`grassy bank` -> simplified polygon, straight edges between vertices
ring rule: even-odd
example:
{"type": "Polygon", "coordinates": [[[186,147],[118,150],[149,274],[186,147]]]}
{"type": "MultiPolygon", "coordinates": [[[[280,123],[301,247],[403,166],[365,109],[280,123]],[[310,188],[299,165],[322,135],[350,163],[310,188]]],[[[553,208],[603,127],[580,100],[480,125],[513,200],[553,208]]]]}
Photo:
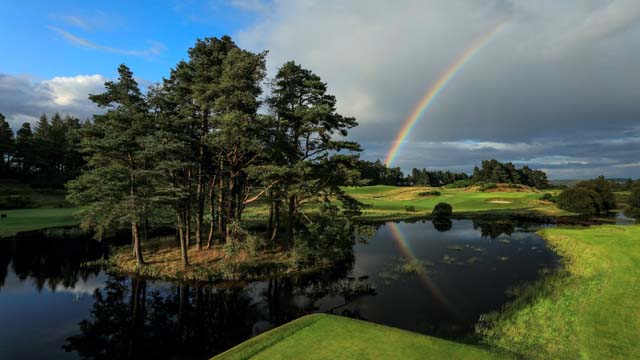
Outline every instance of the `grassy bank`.
{"type": "Polygon", "coordinates": [[[565,211],[558,209],[553,203],[539,199],[545,193],[527,188],[517,191],[504,188],[499,191],[480,191],[476,189],[455,189],[420,187],[400,187],[379,185],[365,187],[347,188],[346,192],[370,207],[363,211],[361,219],[402,219],[414,217],[422,217],[430,215],[433,208],[438,202],[445,202],[451,204],[453,208],[454,216],[463,217],[477,215],[525,215],[554,216],[569,215],[565,211]],[[441,194],[436,196],[430,195],[425,196],[422,194],[434,190],[441,194]]]}
{"type": "Polygon", "coordinates": [[[505,358],[482,348],[440,339],[367,322],[331,315],[317,314],[303,317],[251,339],[214,358],[219,359],[365,359],[485,359],[505,358]]]}
{"type": "Polygon", "coordinates": [[[35,209],[1,210],[0,213],[8,215],[6,218],[0,218],[0,237],[5,237],[14,235],[19,232],[29,231],[56,227],[76,225],[80,223],[80,219],[75,214],[78,209],[74,208],[39,208],[35,209]]]}
{"type": "Polygon", "coordinates": [[[520,291],[517,300],[500,313],[488,316],[488,328],[480,331],[489,345],[515,352],[529,358],[636,359],[640,358],[640,301],[640,226],[608,226],[583,229],[547,229],[540,232],[564,259],[565,269],[560,273],[546,278],[520,291]]]}

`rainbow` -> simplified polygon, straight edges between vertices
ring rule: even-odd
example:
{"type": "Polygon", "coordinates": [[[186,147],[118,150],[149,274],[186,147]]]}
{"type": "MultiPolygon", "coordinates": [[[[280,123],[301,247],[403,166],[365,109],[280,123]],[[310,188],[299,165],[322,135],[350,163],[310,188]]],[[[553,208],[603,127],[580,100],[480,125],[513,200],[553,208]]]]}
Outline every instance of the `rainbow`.
{"type": "MultiPolygon", "coordinates": [[[[422,284],[429,290],[439,303],[443,305],[451,313],[459,317],[461,316],[459,312],[454,307],[446,298],[436,284],[429,277],[427,271],[419,271],[417,274],[422,284]]],[[[414,254],[410,247],[408,242],[396,223],[388,223],[393,238],[398,247],[405,258],[410,261],[419,259],[414,254]]]]}
{"type": "Polygon", "coordinates": [[[492,30],[474,42],[466,51],[462,53],[452,65],[448,68],[428,90],[410,115],[405,121],[402,127],[396,137],[391,148],[387,154],[385,164],[390,166],[397,155],[401,146],[411,131],[423,114],[427,112],[438,96],[446,87],[451,81],[476,54],[490,43],[493,38],[505,27],[506,23],[500,23],[492,30]]]}

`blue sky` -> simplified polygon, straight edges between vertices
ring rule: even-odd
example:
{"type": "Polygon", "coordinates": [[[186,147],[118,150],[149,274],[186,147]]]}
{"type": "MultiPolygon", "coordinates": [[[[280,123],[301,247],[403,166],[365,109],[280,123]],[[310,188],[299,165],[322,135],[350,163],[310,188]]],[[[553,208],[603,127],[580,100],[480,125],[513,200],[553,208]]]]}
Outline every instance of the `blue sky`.
{"type": "Polygon", "coordinates": [[[257,12],[225,1],[196,2],[162,1],[15,1],[10,5],[4,5],[0,17],[0,34],[4,34],[0,46],[0,68],[3,73],[26,74],[44,79],[56,76],[74,76],[78,74],[94,74],[113,75],[118,64],[125,62],[134,70],[137,76],[149,80],[156,81],[167,75],[169,70],[176,62],[185,57],[187,50],[196,38],[232,34],[256,20],[257,12]]]}
{"type": "Polygon", "coordinates": [[[19,1],[3,4],[0,15],[0,109],[14,129],[44,113],[67,113],[86,119],[98,111],[86,95],[102,91],[104,82],[114,78],[117,65],[127,63],[143,87],[161,80],[178,61],[185,58],[195,39],[230,34],[239,46],[252,51],[268,50],[267,64],[270,77],[283,62],[293,59],[320,76],[337,99],[339,113],[356,117],[360,125],[350,133],[351,138],[363,144],[365,160],[384,159],[399,129],[428,89],[467,48],[501,23],[505,28],[474,56],[447,86],[409,134],[393,164],[408,172],[413,167],[469,171],[484,159],[494,158],[547,171],[552,178],[585,178],[601,175],[640,178],[640,0],[459,0],[455,1],[427,0],[251,0],[153,1],[19,1]]]}

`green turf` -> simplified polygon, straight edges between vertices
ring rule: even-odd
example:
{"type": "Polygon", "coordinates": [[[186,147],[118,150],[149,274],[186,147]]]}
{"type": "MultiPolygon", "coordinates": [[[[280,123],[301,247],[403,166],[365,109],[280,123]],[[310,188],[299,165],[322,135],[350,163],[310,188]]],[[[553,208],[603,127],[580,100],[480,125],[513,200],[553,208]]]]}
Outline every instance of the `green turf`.
{"type": "Polygon", "coordinates": [[[482,331],[488,344],[521,354],[527,358],[552,359],[640,359],[640,226],[617,226],[610,225],[581,229],[548,229],[540,232],[563,257],[566,266],[562,273],[546,278],[520,292],[518,299],[503,312],[488,317],[493,320],[488,330],[482,331]]]}
{"type": "Polygon", "coordinates": [[[215,357],[214,359],[382,359],[487,359],[505,358],[480,347],[453,342],[376,324],[333,315],[317,314],[301,318],[251,339],[228,351],[215,357]]]}
{"type": "Polygon", "coordinates": [[[420,196],[420,194],[433,188],[424,187],[369,186],[369,187],[345,188],[346,192],[362,202],[371,206],[363,211],[363,218],[399,218],[415,216],[429,215],[435,205],[439,202],[446,202],[453,206],[454,215],[469,215],[483,213],[509,214],[520,213],[534,213],[542,215],[563,215],[567,213],[557,208],[554,204],[539,200],[544,192],[531,191],[527,192],[490,192],[470,191],[463,189],[456,189],[436,188],[441,192],[441,196],[420,196]],[[412,206],[416,211],[407,211],[407,206],[412,206]]]}
{"type": "Polygon", "coordinates": [[[78,210],[77,208],[43,208],[39,209],[0,210],[0,214],[6,214],[7,218],[0,218],[0,236],[11,236],[18,232],[65,226],[76,225],[80,223],[79,218],[74,215],[78,210]]]}

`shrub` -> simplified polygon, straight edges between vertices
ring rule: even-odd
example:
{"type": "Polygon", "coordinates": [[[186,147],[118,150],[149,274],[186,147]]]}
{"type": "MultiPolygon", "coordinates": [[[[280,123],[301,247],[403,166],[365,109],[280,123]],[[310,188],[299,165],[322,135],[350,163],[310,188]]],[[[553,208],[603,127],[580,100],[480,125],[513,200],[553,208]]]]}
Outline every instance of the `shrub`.
{"type": "Polygon", "coordinates": [[[498,188],[496,187],[498,186],[494,183],[486,183],[482,185],[481,186],[479,190],[479,191],[484,192],[490,190],[498,188]]]}
{"type": "Polygon", "coordinates": [[[452,215],[452,207],[451,205],[447,203],[442,202],[437,204],[436,204],[432,212],[432,215],[437,218],[446,218],[452,215]]]}
{"type": "Polygon", "coordinates": [[[544,201],[555,202],[557,201],[557,198],[553,195],[550,193],[544,193],[540,198],[540,200],[544,201]]]}
{"type": "Polygon", "coordinates": [[[599,213],[599,209],[598,204],[601,200],[596,192],[591,190],[587,190],[583,188],[573,187],[562,192],[557,199],[557,206],[564,210],[585,215],[594,215],[599,213]]]}
{"type": "Polygon", "coordinates": [[[616,205],[611,182],[602,177],[599,177],[595,179],[580,182],[575,185],[576,188],[580,188],[591,192],[597,208],[596,210],[596,214],[605,213],[613,209],[616,205]],[[597,195],[593,195],[594,192],[597,195]]]}
{"type": "Polygon", "coordinates": [[[440,196],[441,194],[440,192],[435,190],[430,190],[432,191],[427,191],[418,193],[418,196],[424,197],[431,196],[440,196]]]}
{"type": "Polygon", "coordinates": [[[0,196],[0,209],[20,209],[27,208],[31,205],[31,200],[28,196],[20,195],[8,195],[6,196],[0,196]]]}
{"type": "Polygon", "coordinates": [[[447,188],[464,188],[473,185],[473,181],[469,179],[466,179],[462,180],[458,180],[450,184],[444,186],[447,188]]]}
{"type": "Polygon", "coordinates": [[[631,190],[631,191],[628,202],[629,202],[631,216],[636,218],[640,218],[640,185],[635,185],[631,190]]]}
{"type": "Polygon", "coordinates": [[[405,207],[405,211],[408,212],[416,212],[416,210],[414,206],[410,205],[406,206],[405,207]]]}

